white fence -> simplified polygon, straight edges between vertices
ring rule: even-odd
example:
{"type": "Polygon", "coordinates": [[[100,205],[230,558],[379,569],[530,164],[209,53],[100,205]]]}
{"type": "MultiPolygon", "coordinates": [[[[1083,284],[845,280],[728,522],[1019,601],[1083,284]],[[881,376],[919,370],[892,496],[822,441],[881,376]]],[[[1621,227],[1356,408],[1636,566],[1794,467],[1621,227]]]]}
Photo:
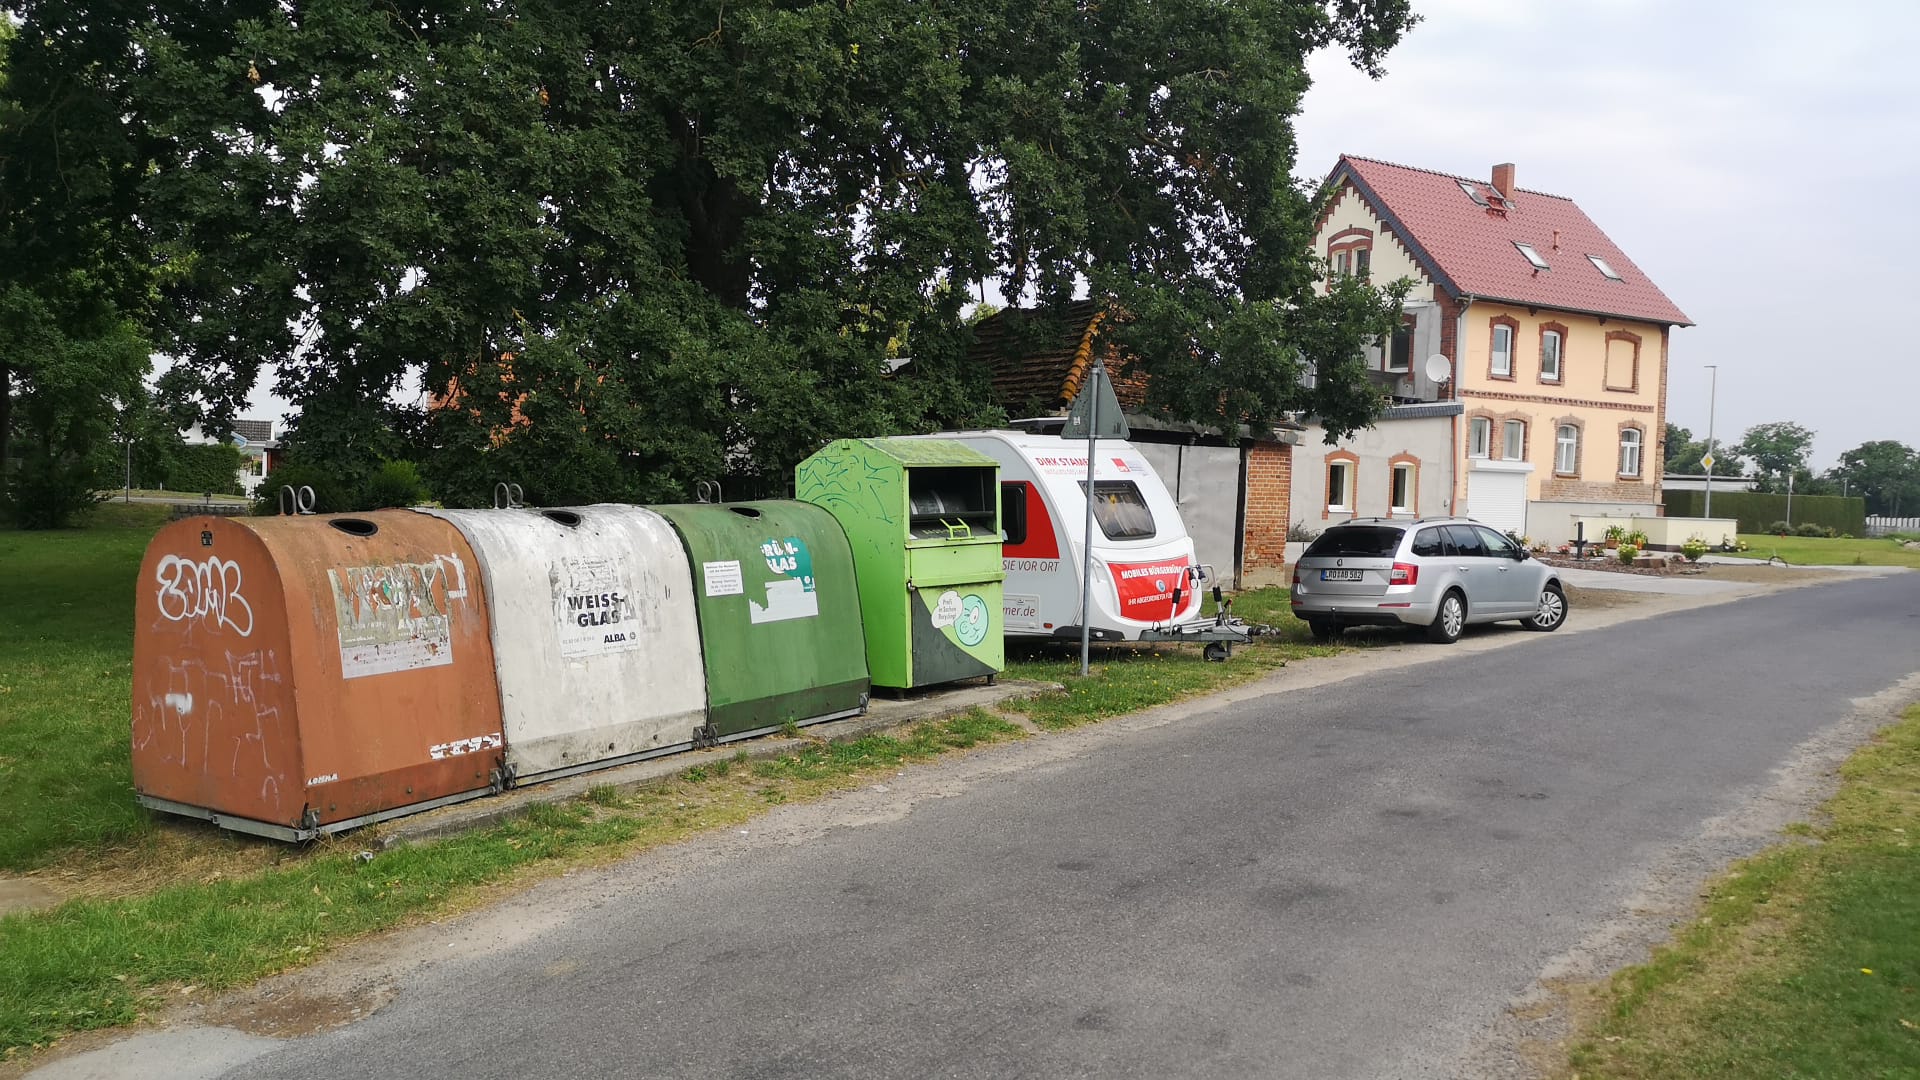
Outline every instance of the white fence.
{"type": "Polygon", "coordinates": [[[1865,531],[1868,537],[1885,536],[1894,533],[1920,533],[1920,517],[1897,517],[1875,515],[1866,517],[1865,531]]]}

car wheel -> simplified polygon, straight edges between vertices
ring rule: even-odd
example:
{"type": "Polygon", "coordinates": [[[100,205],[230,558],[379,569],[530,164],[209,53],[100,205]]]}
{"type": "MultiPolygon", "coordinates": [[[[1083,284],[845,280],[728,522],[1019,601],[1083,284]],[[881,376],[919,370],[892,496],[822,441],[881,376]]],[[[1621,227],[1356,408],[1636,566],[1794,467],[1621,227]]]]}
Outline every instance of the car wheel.
{"type": "Polygon", "coordinates": [[[1542,632],[1550,632],[1557,629],[1565,620],[1568,608],[1564,593],[1558,585],[1550,582],[1543,587],[1535,613],[1520,622],[1526,629],[1542,632]]]}
{"type": "Polygon", "coordinates": [[[1435,619],[1427,628],[1427,637],[1430,642],[1442,644],[1451,644],[1459,639],[1466,623],[1467,609],[1463,595],[1456,590],[1451,590],[1442,597],[1435,619]]]}
{"type": "Polygon", "coordinates": [[[1325,642],[1336,638],[1340,632],[1339,626],[1326,620],[1309,619],[1307,623],[1312,637],[1315,641],[1325,642]]]}

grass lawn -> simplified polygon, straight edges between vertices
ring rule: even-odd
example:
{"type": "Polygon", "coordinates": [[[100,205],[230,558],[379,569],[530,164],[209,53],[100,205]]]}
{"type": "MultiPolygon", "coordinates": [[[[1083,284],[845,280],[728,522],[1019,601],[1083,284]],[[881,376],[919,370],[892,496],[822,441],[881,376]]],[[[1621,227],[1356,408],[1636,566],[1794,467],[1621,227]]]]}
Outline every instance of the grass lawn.
{"type": "Polygon", "coordinates": [[[1765,560],[1775,554],[1793,565],[1864,565],[1920,568],[1920,551],[1904,549],[1897,540],[1882,538],[1831,539],[1796,537],[1778,537],[1768,534],[1741,534],[1740,538],[1750,546],[1751,550],[1731,557],[1765,560]]]}
{"type": "Polygon", "coordinates": [[[1645,963],[1613,977],[1573,1043],[1568,1068],[1582,1079],[1655,1077],[1719,1078],[1778,1077],[1886,1078],[1920,1076],[1920,708],[1916,708],[1842,767],[1842,785],[1816,826],[1797,828],[1798,837],[1737,865],[1710,888],[1700,917],[1645,963]]]}
{"type": "Polygon", "coordinates": [[[125,839],[147,829],[147,817],[133,802],[128,747],[134,583],[147,541],[170,513],[165,505],[108,503],[96,508],[89,528],[50,532],[0,531],[0,841],[0,870],[34,867],[62,849],[125,839]]]}

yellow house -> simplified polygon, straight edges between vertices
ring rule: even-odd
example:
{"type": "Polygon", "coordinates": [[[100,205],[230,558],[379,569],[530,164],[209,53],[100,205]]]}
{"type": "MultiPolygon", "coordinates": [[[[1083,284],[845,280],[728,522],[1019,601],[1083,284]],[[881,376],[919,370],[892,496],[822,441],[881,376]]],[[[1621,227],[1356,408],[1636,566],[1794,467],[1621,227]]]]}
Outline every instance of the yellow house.
{"type": "MultiPolygon", "coordinates": [[[[1430,512],[1462,514],[1550,544],[1571,539],[1574,517],[1660,514],[1668,353],[1672,328],[1692,323],[1570,199],[1516,188],[1514,165],[1497,165],[1487,179],[1463,177],[1343,155],[1327,180],[1330,197],[1316,229],[1315,248],[1335,274],[1360,274],[1379,282],[1411,278],[1404,330],[1368,356],[1376,378],[1398,404],[1459,402],[1447,458],[1446,504],[1430,512]]],[[[1349,447],[1302,447],[1296,451],[1295,472],[1316,467],[1309,459],[1324,450],[1319,467],[1335,479],[1370,470],[1339,467],[1356,456],[1349,447]]],[[[1322,507],[1295,507],[1295,516],[1338,517],[1322,507]]],[[[1364,497],[1328,504],[1358,508],[1364,497]]]]}

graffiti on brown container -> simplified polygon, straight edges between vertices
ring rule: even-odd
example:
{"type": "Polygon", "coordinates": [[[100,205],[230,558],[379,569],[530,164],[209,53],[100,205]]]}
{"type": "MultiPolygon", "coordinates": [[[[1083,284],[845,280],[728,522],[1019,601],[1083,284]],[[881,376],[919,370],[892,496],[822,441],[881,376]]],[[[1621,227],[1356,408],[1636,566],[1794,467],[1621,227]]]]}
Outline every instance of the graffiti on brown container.
{"type": "Polygon", "coordinates": [[[281,725],[280,705],[284,681],[276,653],[270,649],[240,653],[223,650],[224,664],[193,657],[180,661],[167,660],[133,696],[132,744],[137,753],[153,746],[160,762],[176,764],[193,773],[211,773],[224,766],[229,776],[260,775],[262,784],[260,799],[276,797],[281,780],[269,750],[273,731],[281,725]]]}
{"type": "Polygon", "coordinates": [[[343,677],[348,679],[452,664],[451,602],[466,597],[464,564],[455,556],[443,556],[432,562],[334,568],[327,571],[335,602],[343,677]]]}
{"type": "Polygon", "coordinates": [[[243,595],[242,569],[238,563],[211,556],[200,562],[169,553],[160,560],[155,570],[158,612],[171,623],[199,619],[216,628],[226,626],[243,637],[251,635],[254,623],[252,607],[243,595]]]}

